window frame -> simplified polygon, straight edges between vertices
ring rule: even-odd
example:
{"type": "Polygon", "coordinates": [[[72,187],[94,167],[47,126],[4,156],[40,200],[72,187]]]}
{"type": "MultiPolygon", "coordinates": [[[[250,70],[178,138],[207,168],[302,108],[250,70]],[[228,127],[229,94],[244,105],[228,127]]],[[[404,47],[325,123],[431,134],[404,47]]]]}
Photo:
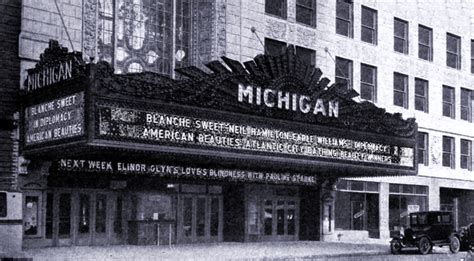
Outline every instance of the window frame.
{"type": "Polygon", "coordinates": [[[352,89],[353,87],[352,83],[353,81],[353,61],[351,60],[336,56],[335,63],[335,82],[337,83],[341,80],[343,80],[347,85],[347,89],[352,89]],[[341,73],[346,73],[342,71],[340,66],[338,66],[339,61],[344,62],[348,62],[349,71],[348,72],[349,75],[348,76],[342,75],[339,74],[341,73]]]}
{"type": "Polygon", "coordinates": [[[26,238],[38,238],[43,237],[44,230],[43,229],[43,211],[46,211],[42,209],[43,205],[43,195],[40,191],[36,191],[30,190],[29,191],[25,191],[23,194],[23,224],[22,229],[23,237],[26,238]],[[26,223],[26,218],[25,216],[27,212],[26,210],[27,208],[26,203],[28,202],[26,201],[27,197],[36,198],[37,200],[37,233],[33,235],[34,234],[27,235],[25,230],[24,224],[26,223]]]}
{"type": "MultiPolygon", "coordinates": [[[[104,29],[97,30],[98,36],[96,40],[98,61],[108,61],[115,69],[115,73],[121,74],[137,72],[137,70],[143,72],[148,71],[166,75],[172,78],[181,77],[176,74],[174,69],[192,65],[193,49],[193,34],[192,11],[191,2],[185,11],[183,3],[178,4],[177,2],[182,0],[173,0],[170,5],[171,9],[164,9],[163,14],[156,12],[156,16],[162,15],[167,20],[163,23],[157,23],[152,25],[164,28],[163,40],[154,42],[160,49],[159,53],[149,54],[157,50],[150,50],[146,53],[141,53],[143,48],[137,49],[127,47],[125,32],[127,29],[122,30],[119,24],[121,23],[119,8],[115,0],[110,0],[104,1],[102,0],[97,3],[98,7],[97,22],[99,27],[104,29]],[[183,49],[186,60],[178,60],[176,52],[183,49]],[[104,43],[103,46],[98,42],[110,37],[111,43],[104,43]],[[147,59],[158,59],[158,57],[163,61],[154,62],[147,62],[147,59]],[[120,59],[124,51],[121,49],[126,49],[127,57],[120,59]],[[110,8],[101,9],[101,4],[110,8]],[[177,6],[183,7],[178,11],[177,6]],[[180,21],[183,26],[178,27],[180,21]]],[[[137,23],[134,19],[132,23],[145,24],[144,20],[137,23]]],[[[154,7],[149,10],[157,10],[154,7]]],[[[133,32],[132,36],[137,37],[133,32]]],[[[145,29],[145,34],[149,31],[145,29]]],[[[142,46],[146,46],[145,42],[142,46]]]]}
{"type": "Polygon", "coordinates": [[[467,139],[460,139],[460,168],[463,169],[467,169],[468,171],[472,171],[472,141],[467,139]],[[468,154],[463,154],[463,141],[465,145],[466,144],[467,144],[467,148],[468,154]],[[463,162],[464,158],[466,161],[466,167],[463,167],[463,162]]]}
{"type": "Polygon", "coordinates": [[[353,25],[354,17],[353,12],[354,6],[352,1],[350,0],[337,0],[336,3],[336,34],[345,36],[351,38],[353,38],[353,25]],[[339,4],[348,5],[349,7],[349,19],[347,19],[343,17],[339,17],[338,14],[338,8],[343,7],[339,4]],[[342,34],[338,32],[338,21],[343,21],[341,22],[347,23],[348,31],[348,35],[342,34]]]}
{"type": "Polygon", "coordinates": [[[8,213],[8,196],[7,192],[2,192],[4,191],[0,192],[0,205],[4,206],[2,207],[4,208],[0,208],[0,217],[7,217],[8,213]]]}
{"type": "Polygon", "coordinates": [[[298,3],[298,0],[296,0],[295,3],[295,19],[297,23],[302,24],[313,27],[316,27],[316,18],[317,12],[316,7],[317,9],[316,0],[311,0],[311,2],[312,6],[309,7],[305,5],[301,4],[298,3]],[[310,20],[311,20],[309,24],[298,20],[298,10],[302,8],[303,9],[310,10],[311,16],[310,20]]]}
{"type": "Polygon", "coordinates": [[[452,169],[455,169],[455,138],[450,136],[442,136],[442,166],[444,167],[448,167],[452,169]],[[450,146],[450,150],[449,151],[445,150],[445,145],[444,147],[445,141],[449,141],[450,146]],[[445,162],[445,155],[448,155],[449,157],[449,162],[445,162]],[[446,164],[450,163],[449,164],[449,165],[446,164]]]}
{"type": "Polygon", "coordinates": [[[316,50],[315,50],[308,48],[300,46],[295,46],[295,53],[299,58],[298,54],[298,50],[311,52],[311,61],[309,65],[314,66],[316,66],[316,50]]]}
{"type": "Polygon", "coordinates": [[[443,84],[442,97],[442,115],[450,118],[455,119],[455,88],[450,86],[444,85],[443,84]],[[445,100],[444,92],[445,90],[449,90],[451,93],[451,98],[448,102],[448,100],[445,100]],[[445,110],[445,106],[443,105],[449,105],[450,111],[448,116],[446,111],[445,110]]]}
{"type": "Polygon", "coordinates": [[[461,88],[460,95],[460,116],[461,120],[466,120],[464,121],[472,122],[472,109],[473,95],[473,91],[469,89],[465,88],[461,88]],[[463,100],[464,94],[468,95],[467,99],[468,101],[467,105],[463,105],[463,100]],[[463,111],[466,111],[466,114],[467,118],[464,118],[463,113],[463,111]]]}
{"type": "Polygon", "coordinates": [[[362,5],[361,8],[361,41],[375,45],[377,45],[378,31],[378,14],[377,10],[370,8],[366,6],[362,5]],[[363,18],[364,10],[370,12],[373,17],[373,27],[369,27],[369,26],[363,24],[363,18]],[[369,30],[372,32],[372,40],[371,42],[363,40],[362,35],[363,35],[363,31],[364,29],[369,30]]]}
{"type": "Polygon", "coordinates": [[[471,73],[474,74],[474,39],[471,39],[471,73]]]}
{"type": "Polygon", "coordinates": [[[265,14],[268,15],[280,18],[286,20],[288,15],[287,6],[287,0],[266,0],[265,3],[265,14]],[[282,7],[280,11],[280,14],[277,14],[269,12],[267,8],[267,3],[276,3],[274,2],[278,1],[281,3],[282,7]]]}
{"type": "Polygon", "coordinates": [[[433,32],[432,28],[419,24],[418,29],[418,58],[420,58],[420,59],[432,62],[433,60],[433,32]],[[420,39],[421,35],[420,31],[422,30],[426,30],[427,31],[429,36],[428,42],[427,44],[423,43],[420,39]],[[428,59],[421,57],[421,48],[419,47],[424,47],[428,48],[428,59]]]}
{"type": "Polygon", "coordinates": [[[446,35],[446,63],[447,67],[456,69],[460,70],[461,68],[461,37],[448,32],[446,35]],[[448,46],[449,44],[449,39],[456,39],[457,42],[456,43],[457,52],[455,53],[449,50],[448,46]],[[456,57],[456,63],[455,67],[449,65],[449,55],[455,55],[456,57]]]}
{"type": "Polygon", "coordinates": [[[420,143],[418,143],[418,164],[423,164],[421,165],[428,166],[429,164],[429,159],[428,155],[429,151],[429,137],[428,133],[424,132],[418,132],[418,138],[420,141],[420,137],[423,137],[423,148],[419,147],[420,143]],[[420,160],[420,151],[423,151],[423,157],[421,163],[420,160]]]}
{"type": "Polygon", "coordinates": [[[429,82],[430,81],[419,78],[415,78],[415,93],[414,91],[415,99],[415,105],[414,103],[415,110],[422,111],[426,113],[429,113],[429,82]],[[421,110],[417,109],[417,99],[423,99],[423,109],[421,110]],[[422,86],[424,94],[424,96],[417,94],[417,88],[421,86],[417,83],[421,83],[423,84],[422,86]]]}
{"type": "Polygon", "coordinates": [[[286,48],[287,44],[286,42],[281,41],[270,38],[264,38],[264,53],[268,55],[273,56],[279,55],[283,53],[285,48],[286,48]],[[281,45],[281,50],[280,54],[272,54],[268,48],[269,45],[275,45],[273,46],[281,45]]]}
{"type": "Polygon", "coordinates": [[[361,99],[362,99],[373,102],[374,104],[377,100],[377,67],[370,65],[362,63],[361,62],[361,66],[360,73],[361,71],[360,80],[360,95],[361,99]],[[363,81],[362,71],[364,66],[365,67],[372,70],[372,79],[373,83],[370,83],[363,81]],[[363,86],[371,87],[372,95],[372,99],[366,99],[362,97],[362,90],[363,86]]]}
{"type": "Polygon", "coordinates": [[[402,74],[403,73],[394,72],[393,77],[393,105],[396,106],[401,107],[408,110],[409,106],[408,93],[409,89],[408,80],[409,80],[408,75],[402,74]],[[404,86],[404,90],[402,91],[395,88],[396,86],[396,80],[395,82],[396,76],[398,76],[403,77],[404,81],[403,88],[404,86]],[[403,105],[397,105],[395,101],[396,94],[399,94],[400,92],[403,96],[403,105]]]}
{"type": "Polygon", "coordinates": [[[398,53],[401,53],[407,55],[409,54],[409,25],[408,21],[395,17],[394,20],[394,51],[398,53]],[[401,37],[396,35],[395,29],[395,25],[397,22],[403,24],[404,26],[404,35],[402,39],[401,37]],[[403,49],[401,52],[397,50],[396,45],[397,44],[396,39],[402,40],[403,42],[403,49]]]}

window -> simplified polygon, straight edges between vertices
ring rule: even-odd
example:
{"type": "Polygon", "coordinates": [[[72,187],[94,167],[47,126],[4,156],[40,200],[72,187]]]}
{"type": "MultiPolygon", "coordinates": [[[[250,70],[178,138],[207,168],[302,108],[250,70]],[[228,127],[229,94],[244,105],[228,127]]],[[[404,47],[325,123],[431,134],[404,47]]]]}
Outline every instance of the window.
{"type": "Polygon", "coordinates": [[[454,108],[455,101],[454,92],[454,88],[447,86],[443,86],[443,116],[446,116],[454,119],[455,117],[455,106],[454,108]]]}
{"type": "Polygon", "coordinates": [[[461,113],[461,119],[464,120],[471,122],[472,120],[472,99],[473,101],[472,95],[472,91],[468,89],[462,88],[461,89],[461,109],[460,107],[461,113]]]}
{"type": "Polygon", "coordinates": [[[311,26],[315,26],[316,24],[316,0],[296,0],[296,21],[300,23],[306,24],[311,26]]]}
{"type": "Polygon", "coordinates": [[[397,18],[395,18],[394,21],[394,49],[397,53],[398,52],[405,54],[408,54],[408,22],[397,18]]]}
{"type": "Polygon", "coordinates": [[[442,163],[443,166],[452,168],[453,169],[455,168],[454,155],[454,138],[447,136],[443,136],[443,140],[442,147],[443,150],[442,163]]]}
{"type": "Polygon", "coordinates": [[[191,5],[190,0],[160,1],[147,1],[146,5],[139,0],[134,1],[128,0],[117,1],[111,0],[99,0],[98,45],[98,59],[107,61],[113,65],[116,73],[124,73],[150,71],[168,75],[172,75],[174,68],[190,65],[191,27],[191,5]]]}
{"type": "Polygon", "coordinates": [[[449,67],[451,67],[456,69],[460,69],[461,67],[461,48],[460,37],[449,33],[447,33],[447,38],[446,42],[447,50],[447,55],[446,59],[448,68],[449,67]]]}
{"type": "Polygon", "coordinates": [[[0,192],[0,217],[6,217],[7,215],[7,194],[4,192],[0,192]]]}
{"type": "Polygon", "coordinates": [[[432,33],[432,29],[421,25],[419,25],[418,32],[418,38],[419,42],[418,49],[418,57],[425,60],[430,61],[434,60],[433,59],[433,50],[432,33]]]}
{"type": "Polygon", "coordinates": [[[462,139],[461,140],[461,161],[460,159],[461,165],[461,169],[466,169],[470,171],[472,170],[472,143],[470,140],[462,139]]]}
{"type": "Polygon", "coordinates": [[[265,13],[273,15],[286,19],[287,15],[286,8],[286,0],[266,0],[265,3],[265,13]]]}
{"type": "Polygon", "coordinates": [[[471,73],[474,73],[474,40],[471,40],[471,73]]]}
{"type": "Polygon", "coordinates": [[[406,75],[401,74],[397,73],[394,73],[394,105],[402,107],[406,109],[408,108],[408,76],[406,75]]]}
{"type": "Polygon", "coordinates": [[[336,83],[340,83],[346,85],[348,89],[352,89],[352,61],[338,57],[336,57],[336,66],[335,71],[336,79],[336,83]]]}
{"type": "Polygon", "coordinates": [[[376,102],[376,96],[377,84],[376,86],[377,78],[377,68],[369,65],[361,64],[361,76],[360,97],[363,99],[368,100],[374,102],[376,102]]]}
{"type": "MultiPolygon", "coordinates": [[[[265,38],[265,53],[269,55],[276,56],[278,56],[282,54],[287,46],[287,43],[267,38],[265,38]]],[[[298,46],[296,46],[295,49],[296,56],[304,63],[310,65],[315,66],[316,62],[316,51],[314,50],[298,46]]]]}
{"type": "Polygon", "coordinates": [[[313,66],[317,65],[316,64],[316,52],[317,51],[306,48],[305,48],[298,46],[296,46],[296,54],[298,58],[306,64],[313,66]]]}
{"type": "MultiPolygon", "coordinates": [[[[428,186],[397,184],[389,184],[389,227],[391,236],[399,235],[401,230],[409,227],[409,219],[411,213],[415,212],[428,210],[428,186]]],[[[418,222],[423,223],[419,219],[418,222]]]]}
{"type": "Polygon", "coordinates": [[[426,166],[428,166],[428,134],[424,132],[419,132],[418,135],[418,164],[422,164],[426,166]]]}
{"type": "Polygon", "coordinates": [[[377,44],[377,11],[367,7],[363,6],[362,5],[361,18],[361,40],[365,42],[373,44],[377,44]]]}
{"type": "Polygon", "coordinates": [[[352,37],[353,27],[353,5],[351,0],[337,0],[336,5],[336,33],[342,35],[350,37],[352,37]]]}
{"type": "Polygon", "coordinates": [[[24,231],[24,235],[27,236],[35,236],[39,234],[39,197],[37,196],[25,196],[25,199],[24,204],[25,202],[23,217],[24,231]]]}
{"type": "Polygon", "coordinates": [[[269,55],[276,56],[281,55],[284,51],[286,47],[286,43],[284,42],[279,41],[267,38],[265,38],[265,53],[269,55]]]}
{"type": "Polygon", "coordinates": [[[428,100],[429,102],[428,95],[428,81],[422,79],[416,78],[415,79],[415,110],[423,111],[424,112],[428,113],[428,100]]]}

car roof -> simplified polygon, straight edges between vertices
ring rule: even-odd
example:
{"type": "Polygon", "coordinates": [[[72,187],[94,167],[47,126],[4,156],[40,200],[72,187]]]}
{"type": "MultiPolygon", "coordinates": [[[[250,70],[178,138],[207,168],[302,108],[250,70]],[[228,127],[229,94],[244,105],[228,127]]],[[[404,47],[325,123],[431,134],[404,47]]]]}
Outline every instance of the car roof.
{"type": "Polygon", "coordinates": [[[410,214],[452,214],[452,212],[448,211],[422,211],[418,212],[413,212],[410,214]]]}

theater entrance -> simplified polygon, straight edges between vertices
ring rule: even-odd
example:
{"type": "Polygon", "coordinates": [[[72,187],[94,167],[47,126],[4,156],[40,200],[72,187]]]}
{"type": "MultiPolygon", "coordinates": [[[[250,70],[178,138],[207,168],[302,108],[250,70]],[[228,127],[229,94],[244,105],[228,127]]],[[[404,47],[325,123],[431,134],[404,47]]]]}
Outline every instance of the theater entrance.
{"type": "Polygon", "coordinates": [[[185,194],[179,196],[178,207],[178,243],[197,243],[218,242],[222,241],[223,219],[223,201],[221,195],[201,195],[185,194]]]}
{"type": "Polygon", "coordinates": [[[116,244],[123,243],[124,207],[124,201],[122,196],[117,193],[100,190],[82,190],[57,190],[47,193],[46,216],[45,230],[46,238],[52,238],[52,245],[58,246],[69,245],[97,245],[116,244]]]}

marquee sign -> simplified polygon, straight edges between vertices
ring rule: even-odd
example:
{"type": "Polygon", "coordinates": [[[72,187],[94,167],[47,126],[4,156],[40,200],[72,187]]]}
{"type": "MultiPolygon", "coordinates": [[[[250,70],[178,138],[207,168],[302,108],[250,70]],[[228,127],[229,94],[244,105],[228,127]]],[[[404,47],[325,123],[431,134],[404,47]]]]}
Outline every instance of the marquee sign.
{"type": "MultiPolygon", "coordinates": [[[[356,92],[339,83],[330,84],[329,79],[323,77],[320,69],[300,61],[291,46],[279,56],[259,55],[252,60],[243,63],[224,57],[206,64],[212,74],[193,66],[175,69],[183,78],[175,79],[149,72],[117,75],[108,63],[101,62],[84,65],[79,53],[69,52],[52,41],[36,66],[28,71],[22,114],[22,142],[25,155],[49,155],[53,157],[75,157],[76,152],[86,156],[105,152],[112,156],[117,150],[144,155],[154,153],[172,158],[181,157],[192,160],[199,158],[209,163],[222,163],[223,168],[234,168],[240,161],[247,160],[248,166],[275,171],[281,170],[306,173],[315,171],[320,175],[360,176],[369,173],[376,175],[416,175],[416,149],[417,125],[414,119],[403,119],[400,113],[391,114],[369,102],[355,102],[356,92]]],[[[152,167],[146,166],[144,173],[152,174],[152,167]]]]}
{"type": "Polygon", "coordinates": [[[47,102],[33,105],[26,108],[24,116],[25,120],[25,133],[24,140],[26,146],[33,145],[84,135],[84,92],[80,92],[51,100],[47,102]]]}
{"type": "Polygon", "coordinates": [[[68,48],[61,47],[57,41],[50,40],[48,47],[40,57],[40,60],[35,67],[27,70],[28,74],[24,84],[27,92],[32,93],[53,85],[73,78],[79,75],[79,67],[84,64],[82,57],[82,53],[78,52],[68,52],[68,48]]]}
{"type": "Polygon", "coordinates": [[[367,141],[360,141],[348,138],[340,138],[320,135],[314,131],[300,132],[249,124],[241,124],[225,121],[219,121],[174,114],[162,113],[158,111],[131,109],[118,106],[98,105],[98,130],[100,138],[178,146],[183,145],[192,145],[207,148],[220,148],[246,152],[260,152],[281,155],[289,155],[313,158],[320,158],[346,160],[355,162],[372,163],[409,167],[413,167],[414,161],[414,153],[413,148],[367,141]]]}
{"type": "Polygon", "coordinates": [[[76,172],[81,173],[88,172],[107,173],[121,175],[147,175],[172,178],[193,178],[219,180],[244,181],[247,182],[259,182],[277,184],[310,185],[317,184],[315,176],[293,173],[285,173],[265,172],[241,170],[229,169],[196,167],[172,165],[156,163],[146,163],[130,162],[110,161],[75,159],[60,159],[57,163],[59,172],[76,172]]]}

